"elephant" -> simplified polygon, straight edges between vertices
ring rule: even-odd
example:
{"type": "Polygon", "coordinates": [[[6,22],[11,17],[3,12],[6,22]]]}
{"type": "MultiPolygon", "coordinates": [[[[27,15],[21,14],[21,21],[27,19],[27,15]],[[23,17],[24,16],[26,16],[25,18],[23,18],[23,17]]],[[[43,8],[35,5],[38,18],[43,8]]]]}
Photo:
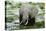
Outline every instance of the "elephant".
{"type": "Polygon", "coordinates": [[[38,13],[38,9],[39,10],[37,6],[34,6],[30,4],[22,4],[19,11],[20,18],[19,16],[20,25],[34,25],[35,23],[35,17],[36,17],[38,13]]]}

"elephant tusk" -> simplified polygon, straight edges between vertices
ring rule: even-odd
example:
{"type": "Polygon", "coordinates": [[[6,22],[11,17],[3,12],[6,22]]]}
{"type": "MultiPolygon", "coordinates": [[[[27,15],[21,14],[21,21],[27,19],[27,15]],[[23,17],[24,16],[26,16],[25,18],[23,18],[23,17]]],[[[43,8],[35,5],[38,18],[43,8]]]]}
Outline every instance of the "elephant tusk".
{"type": "Polygon", "coordinates": [[[29,24],[28,23],[28,19],[26,23],[25,25],[29,24]]]}
{"type": "Polygon", "coordinates": [[[23,21],[22,20],[20,24],[22,24],[23,21]]]}

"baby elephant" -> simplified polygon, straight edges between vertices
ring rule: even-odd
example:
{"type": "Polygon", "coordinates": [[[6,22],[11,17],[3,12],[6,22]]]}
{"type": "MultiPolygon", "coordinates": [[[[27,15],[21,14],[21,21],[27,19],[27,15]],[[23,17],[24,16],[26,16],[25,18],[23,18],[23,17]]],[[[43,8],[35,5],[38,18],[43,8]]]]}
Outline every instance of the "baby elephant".
{"type": "Polygon", "coordinates": [[[30,4],[22,4],[22,5],[19,11],[20,19],[19,17],[20,23],[20,25],[34,25],[35,23],[35,18],[38,12],[38,7],[36,6],[34,6],[30,4]]]}

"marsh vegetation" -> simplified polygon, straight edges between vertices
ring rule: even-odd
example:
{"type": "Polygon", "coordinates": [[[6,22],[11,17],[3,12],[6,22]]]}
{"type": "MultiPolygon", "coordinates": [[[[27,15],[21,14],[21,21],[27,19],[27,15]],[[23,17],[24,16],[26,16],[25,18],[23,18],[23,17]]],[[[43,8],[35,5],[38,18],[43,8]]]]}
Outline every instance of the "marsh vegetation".
{"type": "Polygon", "coordinates": [[[36,22],[34,26],[23,26],[19,25],[19,10],[21,6],[22,3],[18,3],[14,4],[12,2],[6,1],[5,5],[6,3],[5,7],[6,11],[5,9],[6,13],[6,20],[4,21],[6,21],[5,25],[6,23],[6,28],[4,29],[10,30],[23,29],[30,29],[34,28],[32,29],[36,28],[34,29],[39,28],[44,28],[45,26],[44,25],[45,21],[44,18],[45,20],[44,16],[45,12],[45,7],[44,9],[45,5],[44,3],[33,3],[29,2],[28,4],[33,4],[34,6],[37,5],[41,8],[40,9],[36,18],[36,22]]]}

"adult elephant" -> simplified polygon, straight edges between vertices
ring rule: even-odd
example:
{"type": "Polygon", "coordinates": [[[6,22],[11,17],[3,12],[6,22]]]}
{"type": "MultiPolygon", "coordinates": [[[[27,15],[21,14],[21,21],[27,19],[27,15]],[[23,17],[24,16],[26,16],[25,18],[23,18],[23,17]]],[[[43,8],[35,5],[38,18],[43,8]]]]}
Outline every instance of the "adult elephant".
{"type": "Polygon", "coordinates": [[[39,7],[29,4],[25,4],[27,3],[23,4],[22,5],[19,11],[20,19],[19,17],[20,23],[20,25],[34,25],[35,23],[35,18],[37,14],[39,9],[37,8],[39,7]]]}

